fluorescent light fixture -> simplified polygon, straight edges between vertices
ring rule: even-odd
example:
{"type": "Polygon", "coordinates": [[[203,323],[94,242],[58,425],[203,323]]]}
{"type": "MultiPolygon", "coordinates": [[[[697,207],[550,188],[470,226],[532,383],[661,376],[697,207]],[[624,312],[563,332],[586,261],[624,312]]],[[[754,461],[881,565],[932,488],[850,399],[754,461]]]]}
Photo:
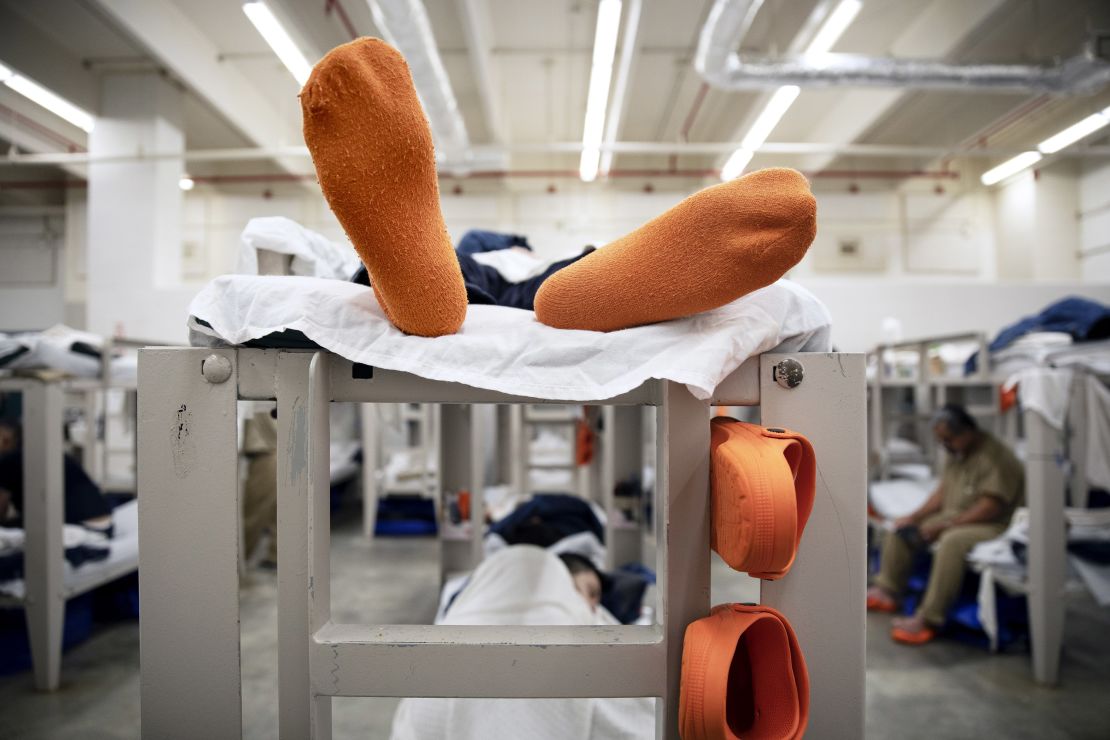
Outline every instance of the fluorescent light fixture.
{"type": "Polygon", "coordinates": [[[54,114],[87,132],[91,132],[94,126],[95,119],[90,113],[68,101],[42,86],[19,74],[4,65],[0,65],[0,81],[11,89],[54,114]]]}
{"type": "Polygon", "coordinates": [[[827,18],[808,45],[804,53],[817,55],[828,53],[832,47],[853,21],[862,7],[862,0],[842,0],[827,18]]]}
{"type": "Polygon", "coordinates": [[[982,184],[986,186],[993,185],[1033,165],[1042,159],[1042,154],[1036,151],[1026,151],[984,173],[981,177],[982,184]]]}
{"type": "Polygon", "coordinates": [[[188,191],[192,190],[195,186],[195,182],[192,178],[187,175],[180,177],[178,185],[182,191],[188,191]]]}
{"type": "Polygon", "coordinates": [[[259,33],[300,85],[305,85],[312,67],[284,28],[265,3],[260,0],[243,3],[243,11],[259,33]]]}
{"type": "Polygon", "coordinates": [[[773,94],[765,107],[740,143],[742,148],[752,150],[758,149],[766,140],[801,92],[798,86],[789,85],[781,87],[773,94]]]}
{"type": "MultiPolygon", "coordinates": [[[[616,142],[622,117],[627,106],[627,91],[635,51],[642,6],[641,0],[630,0],[621,51],[621,56],[617,70],[617,77],[614,85],[611,110],[606,123],[604,142],[610,145],[616,142]]],[[[602,176],[608,176],[615,153],[611,148],[601,153],[599,169],[602,176]]]]}
{"type": "MultiPolygon", "coordinates": [[[[799,86],[782,86],[772,95],[766,106],[742,140],[739,148],[730,157],[721,171],[722,180],[730,180],[741,174],[758,148],[763,145],[781,119],[789,109],[800,93],[799,86]]],[[[805,55],[823,55],[829,51],[853,21],[862,7],[862,0],[842,0],[827,17],[805,49],[805,55]]]]}
{"type": "Polygon", "coordinates": [[[1094,132],[1110,124],[1110,117],[1103,111],[1089,116],[1039,143],[1037,147],[1039,151],[1045,154],[1052,154],[1065,148],[1094,132]]]}
{"type": "Polygon", "coordinates": [[[580,176],[583,181],[590,182],[596,179],[600,158],[600,147],[603,135],[606,110],[613,67],[621,12],[621,0],[601,0],[599,5],[583,135],[583,149],[580,162],[580,176]]]}
{"type": "Polygon", "coordinates": [[[726,181],[733,179],[741,174],[754,155],[754,152],[748,149],[740,148],[733,152],[722,169],[721,174],[721,180],[726,181]]]}

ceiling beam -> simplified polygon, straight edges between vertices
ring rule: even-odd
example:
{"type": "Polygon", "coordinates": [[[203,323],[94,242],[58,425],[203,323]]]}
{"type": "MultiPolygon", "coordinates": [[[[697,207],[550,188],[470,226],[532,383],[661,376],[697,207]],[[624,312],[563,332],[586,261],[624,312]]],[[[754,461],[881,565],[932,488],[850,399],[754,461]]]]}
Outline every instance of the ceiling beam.
{"type": "MultiPolygon", "coordinates": [[[[278,148],[302,143],[301,134],[267,101],[266,96],[253,85],[232,64],[220,62],[220,51],[208,36],[181,10],[169,0],[92,0],[120,27],[136,40],[153,57],[160,60],[173,74],[213,108],[247,139],[262,148],[278,148]]],[[[288,172],[303,170],[303,162],[278,158],[277,163],[288,172]]]]}
{"type": "MultiPolygon", "coordinates": [[[[890,45],[890,56],[904,58],[943,58],[957,50],[967,37],[1004,4],[1005,0],[964,0],[956,4],[948,0],[933,0],[890,45]]],[[[847,90],[810,128],[810,137],[836,144],[847,144],[856,141],[904,100],[907,91],[897,89],[879,90],[847,90]]],[[[836,155],[829,153],[804,159],[798,166],[807,171],[820,171],[832,163],[836,155]]]]}
{"type": "Polygon", "coordinates": [[[501,97],[502,87],[499,74],[492,62],[493,35],[491,18],[487,0],[463,0],[459,11],[467,41],[467,46],[491,142],[495,144],[505,141],[504,120],[501,108],[501,97]]]}

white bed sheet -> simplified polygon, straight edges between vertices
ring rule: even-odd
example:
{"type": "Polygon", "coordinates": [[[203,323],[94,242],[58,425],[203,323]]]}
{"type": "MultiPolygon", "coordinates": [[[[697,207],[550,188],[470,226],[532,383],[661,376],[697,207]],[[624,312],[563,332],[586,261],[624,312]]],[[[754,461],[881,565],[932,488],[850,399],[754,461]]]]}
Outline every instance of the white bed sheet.
{"type": "MultiPolygon", "coordinates": [[[[499,738],[528,738],[532,740],[627,740],[654,737],[655,699],[649,698],[506,699],[408,698],[401,700],[394,717],[391,740],[495,740],[499,738]]],[[[535,547],[519,546],[504,549],[484,561],[474,573],[465,589],[459,594],[442,624],[617,625],[617,621],[603,607],[593,612],[577,592],[567,569],[553,554],[535,547]]]]}
{"type": "Polygon", "coordinates": [[[412,373],[422,377],[537,398],[574,401],[606,399],[633,389],[652,377],[684,383],[698,399],[708,399],[718,384],[749,357],[775,349],[783,351],[830,351],[830,318],[826,307],[807,290],[784,279],[720,308],[683,319],[607,333],[556,329],[538,323],[533,312],[495,306],[471,306],[459,333],[434,339],[404,335],[386,319],[370,288],[347,282],[305,277],[230,275],[214,279],[191,303],[189,324],[194,345],[239,344],[287,329],[298,330],[320,346],[350,360],[375,367],[412,373]]]}
{"type": "MultiPolygon", "coordinates": [[[[138,532],[137,501],[130,501],[116,508],[112,513],[114,533],[109,545],[109,556],[104,560],[86,562],[75,568],[67,562],[64,565],[64,588],[66,593],[79,593],[102,582],[104,573],[112,573],[121,576],[138,568],[138,532]]],[[[14,579],[0,583],[0,594],[17,599],[25,598],[25,585],[23,579],[14,579]]]]}

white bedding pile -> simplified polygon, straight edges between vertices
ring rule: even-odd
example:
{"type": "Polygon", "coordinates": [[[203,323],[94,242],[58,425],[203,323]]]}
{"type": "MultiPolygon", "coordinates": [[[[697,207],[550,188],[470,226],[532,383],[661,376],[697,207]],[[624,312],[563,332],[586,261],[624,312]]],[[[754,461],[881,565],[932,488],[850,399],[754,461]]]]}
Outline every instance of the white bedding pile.
{"type": "Polygon", "coordinates": [[[386,319],[370,288],[342,281],[305,277],[230,275],[214,279],[191,303],[189,324],[194,344],[239,344],[287,329],[298,330],[320,346],[350,360],[379,368],[408,372],[426,378],[544,399],[575,401],[605,399],[632,390],[653,377],[684,383],[697,398],[706,400],[721,381],[748,358],[766,351],[830,351],[830,317],[824,305],[805,289],[784,279],[720,308],[683,319],[607,333],[556,329],[538,323],[533,312],[497,306],[471,305],[459,334],[435,338],[404,335],[386,319]]]}
{"type": "MultiPolygon", "coordinates": [[[[654,737],[654,698],[512,699],[403,698],[394,717],[391,740],[495,740],[499,738],[527,738],[531,740],[625,740],[654,737]]],[[[601,607],[594,613],[575,589],[567,568],[552,553],[530,546],[514,546],[501,551],[484,560],[441,623],[481,625],[510,624],[539,625],[614,625],[618,622],[601,607]]]]}

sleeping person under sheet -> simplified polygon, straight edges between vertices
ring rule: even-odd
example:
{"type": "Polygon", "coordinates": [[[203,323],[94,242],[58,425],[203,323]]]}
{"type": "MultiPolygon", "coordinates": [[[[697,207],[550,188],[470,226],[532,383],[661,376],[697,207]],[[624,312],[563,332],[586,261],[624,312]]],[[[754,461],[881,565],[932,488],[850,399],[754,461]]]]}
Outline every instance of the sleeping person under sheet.
{"type": "MultiPolygon", "coordinates": [[[[654,737],[654,698],[499,699],[487,698],[405,698],[399,703],[393,722],[391,740],[485,740],[503,738],[607,740],[654,737]]],[[[616,619],[602,606],[592,607],[580,592],[568,567],[557,556],[534,546],[513,546],[497,552],[481,563],[440,624],[451,625],[617,625],[616,619]]]]}

